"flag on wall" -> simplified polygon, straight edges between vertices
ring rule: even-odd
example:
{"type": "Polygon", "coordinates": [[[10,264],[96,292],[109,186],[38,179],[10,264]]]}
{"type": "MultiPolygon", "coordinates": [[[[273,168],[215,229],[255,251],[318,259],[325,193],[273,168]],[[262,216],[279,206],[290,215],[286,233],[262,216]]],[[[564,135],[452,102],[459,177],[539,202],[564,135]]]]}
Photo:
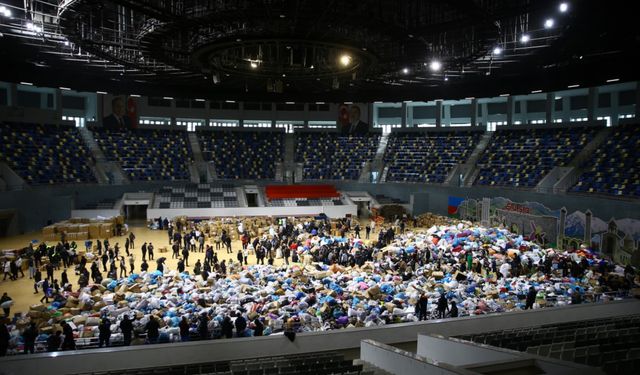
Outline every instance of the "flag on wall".
{"type": "Polygon", "coordinates": [[[458,208],[460,205],[464,200],[464,198],[449,196],[448,199],[448,215],[457,217],[458,215],[458,208]]]}

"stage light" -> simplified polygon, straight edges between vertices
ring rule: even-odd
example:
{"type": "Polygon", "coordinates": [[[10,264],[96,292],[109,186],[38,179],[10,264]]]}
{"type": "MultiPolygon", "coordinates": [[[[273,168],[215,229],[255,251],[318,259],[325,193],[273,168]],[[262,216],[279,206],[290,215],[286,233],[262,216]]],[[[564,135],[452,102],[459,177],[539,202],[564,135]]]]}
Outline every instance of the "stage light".
{"type": "Polygon", "coordinates": [[[97,94],[106,95],[107,93],[108,92],[102,91],[96,91],[97,94]]]}
{"type": "Polygon", "coordinates": [[[568,3],[561,3],[559,6],[559,11],[563,13],[567,11],[569,7],[568,3]]]}
{"type": "Polygon", "coordinates": [[[493,49],[493,54],[495,55],[499,55],[503,52],[502,51],[501,47],[498,46],[493,49]]]}
{"type": "Polygon", "coordinates": [[[440,61],[436,60],[435,60],[431,62],[429,66],[432,71],[438,71],[442,68],[442,64],[440,61]]]}
{"type": "Polygon", "coordinates": [[[20,84],[29,86],[33,86],[33,83],[29,82],[20,82],[20,84]]]}
{"type": "Polygon", "coordinates": [[[256,62],[252,61],[250,63],[250,67],[254,69],[255,69],[259,66],[258,65],[256,62]]]}
{"type": "Polygon", "coordinates": [[[530,36],[526,34],[523,34],[520,39],[520,40],[522,43],[526,43],[530,41],[530,36]]]}
{"type": "Polygon", "coordinates": [[[605,82],[609,83],[616,82],[620,80],[619,78],[612,78],[614,79],[609,79],[605,82]]]}
{"type": "Polygon", "coordinates": [[[549,29],[553,27],[555,23],[553,19],[550,18],[545,21],[544,26],[545,28],[549,29]]]}
{"type": "Polygon", "coordinates": [[[340,63],[344,66],[349,66],[352,60],[351,56],[345,54],[340,57],[340,63]]]}
{"type": "Polygon", "coordinates": [[[409,73],[409,69],[405,67],[405,68],[402,69],[402,73],[404,74],[408,74],[409,73]]]}

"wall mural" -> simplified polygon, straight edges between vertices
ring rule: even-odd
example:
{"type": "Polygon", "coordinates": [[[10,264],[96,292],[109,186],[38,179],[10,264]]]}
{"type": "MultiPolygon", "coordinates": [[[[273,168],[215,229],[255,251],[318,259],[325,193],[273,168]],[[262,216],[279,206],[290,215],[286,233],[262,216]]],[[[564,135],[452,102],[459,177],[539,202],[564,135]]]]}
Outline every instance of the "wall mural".
{"type": "MultiPolygon", "coordinates": [[[[556,247],[564,249],[575,249],[584,244],[595,252],[607,255],[617,262],[625,264],[630,262],[636,266],[640,266],[640,220],[627,218],[612,218],[606,219],[594,216],[590,210],[568,213],[565,208],[551,209],[538,202],[531,202],[517,203],[503,197],[498,197],[490,199],[489,222],[491,226],[502,226],[522,235],[550,247],[556,247]]],[[[482,200],[448,197],[448,211],[450,216],[477,222],[481,222],[482,200]]]]}

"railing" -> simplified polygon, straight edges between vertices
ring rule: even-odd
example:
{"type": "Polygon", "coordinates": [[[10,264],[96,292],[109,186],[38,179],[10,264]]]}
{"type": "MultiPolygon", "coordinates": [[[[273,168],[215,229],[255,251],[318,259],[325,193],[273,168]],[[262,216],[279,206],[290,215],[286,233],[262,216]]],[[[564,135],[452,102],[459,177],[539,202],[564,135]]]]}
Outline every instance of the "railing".
{"type": "Polygon", "coordinates": [[[91,350],[48,353],[7,357],[0,359],[0,369],[6,375],[37,374],[45,368],[48,375],[95,372],[97,368],[102,372],[130,369],[170,366],[242,359],[249,357],[263,357],[359,348],[361,340],[370,339],[386,344],[410,342],[418,340],[416,335],[434,333],[446,336],[466,335],[499,330],[537,326],[549,324],[637,314],[640,309],[640,300],[627,300],[604,303],[595,303],[468,317],[353,329],[348,329],[319,332],[299,333],[293,342],[280,335],[262,337],[216,340],[180,343],[107,348],[91,350]]]}

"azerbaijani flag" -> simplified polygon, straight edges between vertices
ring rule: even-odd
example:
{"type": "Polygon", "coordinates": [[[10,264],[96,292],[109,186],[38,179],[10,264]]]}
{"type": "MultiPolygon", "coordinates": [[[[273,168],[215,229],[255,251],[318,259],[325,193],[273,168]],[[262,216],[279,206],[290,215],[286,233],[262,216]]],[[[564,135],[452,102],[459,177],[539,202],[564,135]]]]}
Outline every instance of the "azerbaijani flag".
{"type": "Polygon", "coordinates": [[[453,217],[457,217],[458,215],[458,208],[460,205],[464,200],[464,198],[449,196],[448,199],[448,215],[453,217]]]}

